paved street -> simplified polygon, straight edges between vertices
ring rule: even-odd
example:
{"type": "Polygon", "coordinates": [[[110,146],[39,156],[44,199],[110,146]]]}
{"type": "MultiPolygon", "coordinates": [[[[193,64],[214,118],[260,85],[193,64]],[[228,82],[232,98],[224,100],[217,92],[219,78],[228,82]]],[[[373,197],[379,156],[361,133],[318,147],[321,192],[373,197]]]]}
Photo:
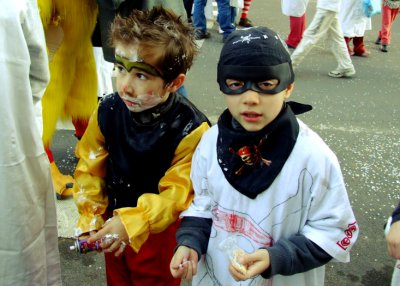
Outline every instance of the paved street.
{"type": "MultiPolygon", "coordinates": [[[[400,67],[400,19],[392,28],[392,42],[388,53],[382,53],[374,43],[380,24],[380,15],[372,17],[373,30],[366,33],[365,38],[366,45],[371,54],[369,58],[352,57],[357,73],[352,79],[332,79],[326,74],[336,67],[334,58],[325,44],[321,42],[303,61],[296,72],[296,85],[291,100],[312,104],[314,110],[299,117],[324,138],[337,155],[341,164],[351,202],[360,227],[360,237],[352,251],[351,262],[346,264],[332,262],[327,265],[326,286],[354,286],[363,285],[374,286],[389,285],[394,262],[386,253],[386,246],[383,234],[383,225],[391,211],[400,200],[400,67]]],[[[212,37],[204,42],[201,48],[201,53],[188,75],[188,79],[185,85],[190,95],[190,99],[215,122],[225,106],[216,81],[216,64],[222,44],[222,37],[218,33],[218,28],[214,26],[211,30],[212,37]]],[[[60,237],[59,241],[62,263],[63,284],[67,286],[80,285],[105,285],[103,259],[101,254],[94,253],[82,255],[69,251],[68,247],[72,243],[71,239],[60,237]]],[[[289,30],[289,19],[280,12],[280,1],[254,0],[248,17],[257,25],[268,26],[286,37],[289,30]]],[[[62,171],[71,173],[75,162],[73,151],[76,141],[71,130],[58,130],[53,145],[56,160],[62,171]]],[[[315,0],[311,0],[307,14],[308,23],[310,23],[315,10],[315,0]]]]}

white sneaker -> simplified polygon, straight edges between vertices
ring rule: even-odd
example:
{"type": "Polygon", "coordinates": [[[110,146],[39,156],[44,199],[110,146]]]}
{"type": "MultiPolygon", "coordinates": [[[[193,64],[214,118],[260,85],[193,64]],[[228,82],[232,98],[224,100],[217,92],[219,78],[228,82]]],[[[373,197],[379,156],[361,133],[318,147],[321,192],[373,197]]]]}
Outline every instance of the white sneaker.
{"type": "Polygon", "coordinates": [[[335,78],[350,77],[354,75],[355,75],[356,72],[354,68],[348,68],[350,69],[338,70],[334,70],[329,72],[328,75],[335,78]]]}

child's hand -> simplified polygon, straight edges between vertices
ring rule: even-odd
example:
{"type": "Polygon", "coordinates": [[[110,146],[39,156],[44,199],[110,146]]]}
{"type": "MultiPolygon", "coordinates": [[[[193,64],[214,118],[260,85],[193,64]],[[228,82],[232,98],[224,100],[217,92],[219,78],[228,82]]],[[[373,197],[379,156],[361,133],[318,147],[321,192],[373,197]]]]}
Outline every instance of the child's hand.
{"type": "Polygon", "coordinates": [[[270,257],[268,251],[265,249],[259,249],[254,252],[249,254],[245,254],[239,258],[238,262],[246,268],[245,272],[239,268],[235,263],[230,263],[229,267],[229,271],[233,277],[237,281],[243,281],[260,274],[267,270],[270,266],[270,257]]]}
{"type": "Polygon", "coordinates": [[[386,238],[387,243],[387,247],[389,256],[394,257],[392,258],[400,259],[400,221],[397,221],[391,225],[390,230],[386,238]]]}
{"type": "Polygon", "coordinates": [[[176,251],[171,261],[170,265],[170,269],[171,273],[174,278],[178,278],[190,280],[197,273],[198,255],[196,251],[192,249],[185,246],[180,246],[176,251]]]}
{"type": "Polygon", "coordinates": [[[115,216],[110,219],[106,221],[102,228],[97,233],[93,234],[89,237],[88,242],[93,242],[97,240],[101,240],[102,241],[100,245],[104,252],[112,252],[116,251],[115,254],[116,257],[120,255],[124,252],[126,246],[129,245],[129,238],[124,226],[118,216],[115,216]]]}

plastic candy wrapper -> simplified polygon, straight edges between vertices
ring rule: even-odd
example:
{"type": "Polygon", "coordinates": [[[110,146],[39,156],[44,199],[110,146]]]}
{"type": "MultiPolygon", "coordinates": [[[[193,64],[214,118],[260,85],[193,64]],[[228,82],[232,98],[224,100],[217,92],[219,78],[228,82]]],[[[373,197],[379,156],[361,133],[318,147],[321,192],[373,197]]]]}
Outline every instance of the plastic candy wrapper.
{"type": "Polygon", "coordinates": [[[231,261],[232,264],[236,270],[245,275],[247,271],[247,268],[239,262],[240,257],[241,257],[246,254],[244,250],[240,248],[237,244],[236,237],[234,236],[229,236],[229,237],[222,241],[221,242],[218,247],[220,250],[226,253],[231,261]]]}

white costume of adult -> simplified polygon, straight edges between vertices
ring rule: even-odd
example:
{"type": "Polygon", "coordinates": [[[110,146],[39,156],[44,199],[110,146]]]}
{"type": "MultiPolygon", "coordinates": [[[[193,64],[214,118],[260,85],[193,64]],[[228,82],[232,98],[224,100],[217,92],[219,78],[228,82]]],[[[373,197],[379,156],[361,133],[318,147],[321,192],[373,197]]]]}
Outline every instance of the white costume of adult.
{"type": "Polygon", "coordinates": [[[350,258],[349,251],[358,236],[358,227],[352,211],[337,158],[320,137],[305,125],[302,121],[298,120],[300,129],[294,148],[279,174],[269,188],[252,199],[237,191],[226,179],[218,162],[217,151],[218,125],[214,126],[204,134],[193,157],[191,176],[195,193],[194,199],[190,207],[180,215],[183,216],[213,219],[211,233],[206,254],[200,259],[196,274],[191,282],[193,286],[223,285],[310,286],[324,285],[324,266],[289,276],[276,275],[267,281],[259,275],[245,281],[235,282],[228,271],[229,259],[220,246],[229,237],[234,237],[239,247],[249,254],[260,248],[273,246],[280,238],[287,238],[296,233],[300,233],[319,246],[336,261],[348,262],[350,258]]]}
{"type": "Polygon", "coordinates": [[[347,1],[342,1],[340,10],[339,14],[339,18],[344,36],[349,38],[358,37],[363,37],[366,30],[371,30],[371,17],[366,17],[363,11],[363,2],[359,0],[345,0],[347,1]]]}
{"type": "Polygon", "coordinates": [[[341,0],[317,0],[317,10],[312,21],[306,29],[302,40],[295,50],[291,55],[293,67],[297,67],[304,58],[323,37],[326,37],[326,42],[330,44],[330,49],[336,59],[338,65],[335,72],[349,71],[350,70],[355,71],[343,37],[343,33],[340,25],[338,15],[340,8],[341,0]]]}
{"type": "Polygon", "coordinates": [[[306,11],[306,10],[309,0],[282,0],[281,3],[282,13],[287,16],[299,17],[303,15],[306,11]]]}
{"type": "Polygon", "coordinates": [[[0,84],[2,88],[0,104],[0,180],[1,184],[0,197],[0,285],[5,286],[32,286],[61,285],[61,276],[57,237],[57,223],[53,188],[48,159],[44,149],[39,130],[35,120],[34,104],[38,103],[47,85],[49,78],[48,61],[43,29],[39,15],[36,0],[14,0],[12,1],[1,1],[0,18],[1,23],[0,36],[1,47],[0,52],[0,84]]]}

